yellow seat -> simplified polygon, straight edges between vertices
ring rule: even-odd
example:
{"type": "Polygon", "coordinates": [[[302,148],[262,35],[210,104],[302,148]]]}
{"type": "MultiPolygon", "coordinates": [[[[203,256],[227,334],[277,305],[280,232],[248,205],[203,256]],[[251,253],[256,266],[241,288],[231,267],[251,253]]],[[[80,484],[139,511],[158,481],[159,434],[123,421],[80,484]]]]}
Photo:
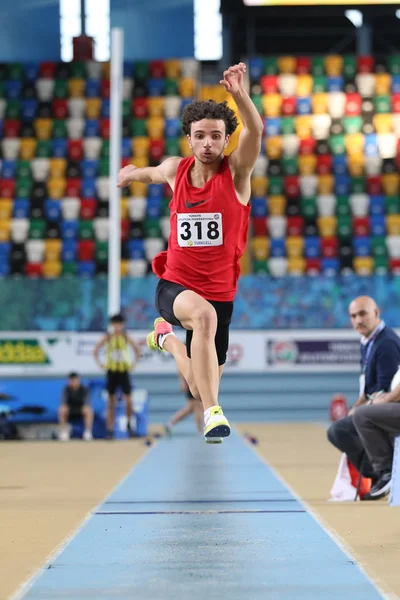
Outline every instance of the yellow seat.
{"type": "Polygon", "coordinates": [[[281,95],[277,93],[270,94],[264,94],[262,97],[262,104],[264,113],[267,117],[272,118],[279,117],[281,113],[282,99],[281,95]]]}
{"type": "Polygon", "coordinates": [[[181,64],[179,60],[174,59],[170,59],[165,61],[165,67],[166,77],[170,79],[176,79],[179,77],[181,69],[181,64]]]}
{"type": "Polygon", "coordinates": [[[259,197],[263,197],[267,195],[268,180],[267,177],[263,176],[259,176],[257,177],[252,177],[251,182],[251,191],[253,196],[259,197]]]}
{"type": "Polygon", "coordinates": [[[256,260],[266,260],[269,255],[269,251],[270,243],[269,238],[256,236],[252,240],[252,247],[253,255],[256,260]]]}
{"type": "Polygon", "coordinates": [[[282,151],[283,141],[281,136],[275,136],[273,137],[266,137],[265,142],[266,152],[269,159],[274,160],[280,159],[282,155],[282,151]]]}
{"type": "Polygon", "coordinates": [[[386,73],[377,73],[375,76],[375,93],[377,96],[388,95],[390,94],[391,84],[392,79],[390,74],[386,73]]]}
{"type": "Polygon", "coordinates": [[[138,168],[145,168],[149,166],[149,160],[148,156],[139,156],[137,157],[132,159],[131,163],[138,168]]]}
{"type": "Polygon", "coordinates": [[[165,126],[165,121],[164,117],[152,117],[147,120],[147,128],[148,134],[151,139],[163,139],[165,126]]]}
{"type": "Polygon", "coordinates": [[[243,275],[247,275],[252,273],[251,263],[250,258],[250,253],[247,246],[244,253],[241,258],[240,260],[240,264],[241,274],[243,275]]]}
{"type": "Polygon", "coordinates": [[[98,119],[100,116],[102,105],[102,100],[99,98],[88,98],[86,101],[86,117],[89,119],[98,119]]]}
{"type": "Polygon", "coordinates": [[[45,260],[49,263],[59,262],[62,249],[62,244],[61,240],[57,239],[51,240],[53,239],[45,240],[45,260]]]}
{"type": "Polygon", "coordinates": [[[37,142],[37,140],[33,138],[22,138],[20,146],[20,156],[22,160],[31,160],[35,157],[37,142]]]}
{"type": "Polygon", "coordinates": [[[49,118],[50,119],[44,118],[40,118],[35,120],[34,124],[36,136],[37,139],[44,140],[48,140],[51,138],[53,126],[53,120],[49,118]]]}
{"type": "Polygon", "coordinates": [[[131,196],[136,197],[141,197],[139,198],[147,197],[147,184],[135,181],[134,181],[130,184],[130,188],[131,196]]]}
{"type": "Polygon", "coordinates": [[[142,136],[144,137],[135,137],[132,141],[133,161],[134,165],[137,158],[148,158],[150,145],[150,138],[142,136]]]}
{"type": "Polygon", "coordinates": [[[392,133],[392,114],[376,114],[373,118],[373,122],[377,133],[379,134],[392,133]]]}
{"type": "Polygon", "coordinates": [[[317,159],[316,155],[300,155],[298,158],[299,171],[300,175],[304,176],[309,175],[314,175],[316,171],[317,159]]]}
{"type": "Polygon", "coordinates": [[[228,144],[224,152],[225,155],[229,155],[237,148],[240,132],[242,128],[241,124],[239,122],[239,125],[237,129],[231,136],[228,144]]]}
{"type": "Polygon", "coordinates": [[[108,80],[110,79],[111,71],[111,65],[110,61],[107,61],[103,63],[102,68],[102,78],[108,80]]]}
{"type": "Polygon", "coordinates": [[[365,156],[364,153],[353,155],[348,156],[348,166],[349,172],[352,177],[360,177],[364,175],[365,156]]]}
{"type": "Polygon", "coordinates": [[[286,242],[287,256],[290,258],[294,258],[303,257],[304,242],[304,238],[301,236],[287,236],[286,242]]]}
{"type": "Polygon", "coordinates": [[[179,140],[180,153],[182,157],[188,157],[192,156],[192,152],[190,147],[189,146],[187,139],[185,136],[181,136],[179,140]]]}
{"type": "Polygon", "coordinates": [[[43,263],[43,276],[50,279],[53,278],[57,278],[60,276],[62,269],[62,265],[60,261],[47,261],[43,263]]]}
{"type": "Polygon", "coordinates": [[[60,177],[64,178],[66,173],[67,164],[67,160],[63,158],[51,158],[49,164],[49,176],[51,177],[60,178],[60,177]]]}
{"type": "Polygon", "coordinates": [[[359,275],[371,275],[373,272],[374,262],[372,257],[354,257],[353,262],[353,267],[355,272],[359,275]]]}
{"type": "Polygon", "coordinates": [[[124,220],[129,218],[129,212],[128,207],[129,209],[129,203],[128,198],[124,197],[122,197],[120,206],[121,218],[122,219],[124,220]]]}
{"type": "Polygon", "coordinates": [[[48,179],[47,186],[49,198],[56,199],[62,198],[65,194],[66,184],[66,179],[61,177],[52,177],[48,179]]]}
{"type": "Polygon", "coordinates": [[[400,235],[400,215],[394,214],[389,214],[391,215],[387,215],[386,220],[387,231],[388,235],[396,235],[396,236],[400,235]]]}
{"type": "Polygon", "coordinates": [[[1,219],[0,222],[0,242],[8,242],[10,239],[11,224],[11,220],[1,219]]]}
{"type": "Polygon", "coordinates": [[[73,98],[81,98],[85,96],[85,80],[83,79],[77,78],[73,78],[68,81],[69,93],[70,97],[73,98]]]}
{"type": "Polygon", "coordinates": [[[296,59],[292,56],[282,56],[278,58],[278,69],[281,74],[291,74],[295,73],[296,67],[296,59]]]}
{"type": "Polygon", "coordinates": [[[163,117],[164,113],[164,107],[165,99],[162,97],[151,97],[147,99],[148,113],[151,118],[152,117],[163,117]]]}
{"type": "Polygon", "coordinates": [[[305,259],[302,257],[290,257],[289,256],[288,261],[287,271],[289,275],[303,275],[305,271],[306,263],[305,259]]]}
{"type": "Polygon", "coordinates": [[[125,260],[121,260],[120,263],[120,273],[121,277],[127,277],[128,275],[128,273],[129,261],[125,260]]]}
{"type": "Polygon", "coordinates": [[[364,135],[361,133],[356,133],[352,134],[345,135],[345,145],[347,154],[350,156],[363,154],[364,146],[364,135]]]}
{"type": "Polygon", "coordinates": [[[196,80],[193,78],[181,78],[179,81],[179,88],[180,96],[183,98],[190,98],[195,96],[196,92],[196,80]]]}
{"type": "Polygon", "coordinates": [[[332,194],[334,189],[334,176],[331,174],[327,174],[323,175],[319,175],[318,178],[318,193],[321,195],[328,194],[332,194]]]}
{"type": "Polygon", "coordinates": [[[392,173],[388,174],[382,174],[382,186],[385,196],[397,196],[399,192],[399,173],[392,173]]]}
{"type": "Polygon", "coordinates": [[[0,220],[10,220],[12,216],[13,204],[13,203],[12,199],[4,198],[0,198],[0,220]]]}
{"type": "Polygon", "coordinates": [[[314,114],[327,114],[328,112],[328,97],[327,93],[317,93],[312,96],[312,109],[314,114]]]}
{"type": "Polygon", "coordinates": [[[308,74],[300,74],[297,78],[297,83],[296,92],[297,96],[303,97],[307,97],[311,96],[312,92],[313,82],[313,77],[308,74]]]}
{"type": "Polygon", "coordinates": [[[311,115],[304,115],[295,117],[295,127],[297,135],[300,139],[309,139],[312,135],[312,119],[311,115]]]}
{"type": "Polygon", "coordinates": [[[321,237],[334,237],[336,234],[336,230],[337,220],[335,216],[326,216],[322,217],[318,217],[317,222],[319,233],[321,237]]]}
{"type": "Polygon", "coordinates": [[[285,214],[286,206],[287,201],[285,196],[281,195],[275,196],[269,196],[267,201],[268,207],[268,212],[270,216],[282,216],[285,214]]]}
{"type": "Polygon", "coordinates": [[[343,70],[343,58],[338,55],[330,55],[325,58],[325,69],[328,76],[332,77],[341,75],[343,70]]]}
{"type": "Polygon", "coordinates": [[[222,85],[206,85],[205,86],[201,86],[200,91],[200,95],[199,93],[200,100],[206,101],[212,99],[218,102],[222,102],[227,100],[226,92],[222,85]]]}

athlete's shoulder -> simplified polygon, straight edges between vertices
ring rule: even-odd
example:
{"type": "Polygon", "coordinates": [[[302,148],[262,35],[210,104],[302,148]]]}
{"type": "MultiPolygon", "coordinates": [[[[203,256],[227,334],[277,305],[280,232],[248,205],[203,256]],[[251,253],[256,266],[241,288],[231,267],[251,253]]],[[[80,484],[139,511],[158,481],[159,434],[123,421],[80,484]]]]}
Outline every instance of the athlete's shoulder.
{"type": "Polygon", "coordinates": [[[178,170],[179,166],[184,159],[180,157],[169,157],[161,163],[159,167],[162,171],[164,175],[167,179],[175,176],[178,170]]]}

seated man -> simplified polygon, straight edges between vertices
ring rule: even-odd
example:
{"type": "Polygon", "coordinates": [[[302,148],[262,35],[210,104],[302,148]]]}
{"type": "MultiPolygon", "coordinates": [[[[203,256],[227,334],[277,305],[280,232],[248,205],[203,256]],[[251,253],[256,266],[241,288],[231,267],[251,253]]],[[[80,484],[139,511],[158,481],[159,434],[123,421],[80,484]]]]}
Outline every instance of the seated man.
{"type": "Polygon", "coordinates": [[[64,388],[58,414],[60,427],[59,438],[60,441],[68,441],[70,437],[68,423],[69,419],[83,418],[85,428],[83,436],[84,440],[88,441],[92,440],[93,412],[89,402],[88,388],[82,385],[78,374],[73,372],[68,375],[68,383],[64,388]]]}
{"type": "Polygon", "coordinates": [[[370,492],[364,499],[376,499],[389,493],[390,485],[388,487],[387,474],[383,479],[380,465],[375,462],[375,469],[366,450],[363,439],[359,434],[356,424],[376,410],[376,406],[370,406],[371,399],[389,390],[393,378],[400,364],[400,340],[394,331],[387,327],[380,317],[379,309],[373,299],[369,297],[359,297],[352,301],[349,307],[350,316],[353,327],[361,336],[361,361],[360,396],[347,416],[333,423],[328,430],[328,439],[333,445],[346,454],[351,462],[364,477],[372,478],[373,482],[370,492]],[[363,415],[359,419],[355,416],[360,409],[363,415]]]}

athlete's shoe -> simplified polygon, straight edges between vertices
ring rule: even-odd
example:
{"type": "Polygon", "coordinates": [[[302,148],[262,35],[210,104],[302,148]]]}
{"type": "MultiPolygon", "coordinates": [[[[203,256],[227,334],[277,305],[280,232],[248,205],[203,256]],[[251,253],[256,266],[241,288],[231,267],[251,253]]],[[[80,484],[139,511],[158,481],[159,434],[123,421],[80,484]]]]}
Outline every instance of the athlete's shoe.
{"type": "Polygon", "coordinates": [[[168,333],[172,333],[173,329],[171,324],[164,320],[164,319],[160,317],[154,320],[154,331],[147,335],[147,344],[150,350],[154,350],[158,349],[159,350],[165,352],[158,344],[159,338],[160,335],[164,335],[168,333]]]}
{"type": "Polygon", "coordinates": [[[216,406],[211,409],[211,413],[207,423],[204,428],[204,436],[207,443],[221,443],[224,437],[228,437],[230,434],[230,426],[228,421],[224,415],[221,406],[216,406]]]}

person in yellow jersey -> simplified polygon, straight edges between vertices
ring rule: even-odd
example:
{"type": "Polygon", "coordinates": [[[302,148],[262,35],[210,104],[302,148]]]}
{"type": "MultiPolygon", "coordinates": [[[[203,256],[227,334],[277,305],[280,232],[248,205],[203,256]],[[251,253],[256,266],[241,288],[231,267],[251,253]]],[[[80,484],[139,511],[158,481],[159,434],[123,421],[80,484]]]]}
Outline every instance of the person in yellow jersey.
{"type": "Polygon", "coordinates": [[[119,388],[122,392],[126,407],[127,425],[129,437],[133,437],[134,433],[132,429],[131,419],[133,414],[132,387],[130,380],[130,372],[133,371],[136,364],[140,357],[140,350],[139,345],[125,332],[125,318],[120,314],[110,317],[110,329],[97,344],[94,350],[94,357],[97,364],[107,375],[106,379],[107,383],[106,387],[108,394],[107,421],[106,420],[107,436],[108,440],[114,437],[114,431],[115,409],[117,397],[116,393],[119,388]],[[105,348],[105,362],[100,361],[100,350],[105,348]],[[131,363],[130,349],[134,350],[135,362],[131,363]]]}

